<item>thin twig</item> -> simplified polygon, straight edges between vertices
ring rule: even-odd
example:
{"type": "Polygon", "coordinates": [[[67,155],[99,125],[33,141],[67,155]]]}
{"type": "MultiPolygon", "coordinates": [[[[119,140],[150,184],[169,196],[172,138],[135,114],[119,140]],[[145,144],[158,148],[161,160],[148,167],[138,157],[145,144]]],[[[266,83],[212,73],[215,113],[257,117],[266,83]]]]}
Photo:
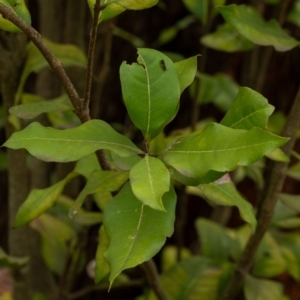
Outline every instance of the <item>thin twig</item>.
{"type": "MultiPolygon", "coordinates": [[[[288,162],[275,162],[272,167],[269,184],[266,191],[266,194],[258,210],[257,219],[257,225],[255,233],[250,238],[237,264],[233,275],[227,287],[220,300],[233,300],[239,292],[243,283],[245,276],[253,264],[253,259],[257,249],[261,241],[269,226],[278,197],[282,189],[285,179],[288,166],[288,162]]],[[[287,156],[291,155],[295,143],[297,130],[300,126],[300,86],[299,88],[285,126],[281,135],[290,137],[290,141],[281,148],[287,156]]]]}
{"type": "Polygon", "coordinates": [[[90,101],[93,73],[94,55],[97,36],[98,22],[100,11],[101,11],[100,0],[96,0],[94,7],[94,13],[92,27],[90,33],[88,52],[88,60],[86,76],[86,83],[85,90],[84,103],[83,105],[84,109],[88,110],[90,101]]]}
{"type": "Polygon", "coordinates": [[[24,32],[29,37],[39,50],[45,58],[49,64],[53,71],[59,79],[62,85],[70,99],[74,107],[76,113],[82,122],[83,123],[90,119],[89,112],[84,110],[82,106],[83,102],[80,98],[77,92],[65,71],[62,65],[55,57],[43,40],[41,35],[32,27],[24,21],[14,12],[12,8],[0,3],[0,14],[6,19],[10,21],[24,32]]]}
{"type": "Polygon", "coordinates": [[[163,288],[159,279],[159,275],[155,264],[153,260],[151,259],[148,261],[144,262],[141,266],[144,271],[146,275],[147,280],[149,285],[153,290],[155,294],[159,300],[168,300],[168,298],[163,288]]]}

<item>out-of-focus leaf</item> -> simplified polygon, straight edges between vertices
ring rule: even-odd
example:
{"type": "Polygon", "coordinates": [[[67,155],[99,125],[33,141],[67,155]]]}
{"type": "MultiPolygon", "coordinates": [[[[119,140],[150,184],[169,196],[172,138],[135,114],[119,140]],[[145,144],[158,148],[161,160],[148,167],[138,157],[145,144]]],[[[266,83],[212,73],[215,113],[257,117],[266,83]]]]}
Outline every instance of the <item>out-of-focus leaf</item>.
{"type": "MultiPolygon", "coordinates": [[[[29,24],[31,24],[31,17],[29,12],[26,6],[25,0],[0,0],[0,3],[8,7],[12,8],[15,13],[24,21],[29,24]]],[[[2,17],[1,13],[0,16],[0,29],[11,32],[21,32],[21,30],[15,25],[9,21],[2,17]]]]}
{"type": "MultiPolygon", "coordinates": [[[[58,111],[62,111],[73,110],[73,107],[70,101],[66,95],[65,94],[60,97],[52,100],[43,101],[39,102],[33,102],[29,104],[23,104],[15,106],[9,109],[9,112],[14,115],[24,119],[30,119],[34,118],[43,113],[58,111]]],[[[27,99],[28,98],[32,96],[29,94],[26,94],[27,99]]]]}
{"type": "Polygon", "coordinates": [[[109,245],[109,243],[108,238],[105,231],[104,226],[101,226],[99,232],[99,238],[98,245],[96,253],[96,259],[95,257],[96,262],[95,273],[95,277],[94,279],[95,283],[98,283],[105,277],[109,274],[110,270],[109,266],[105,259],[103,254],[104,254],[107,249],[109,245]]]}
{"type": "Polygon", "coordinates": [[[15,133],[9,138],[3,146],[14,149],[26,148],[30,154],[42,160],[47,161],[65,162],[78,160],[85,156],[90,154],[99,149],[107,149],[115,152],[121,156],[131,156],[143,153],[143,151],[139,150],[129,139],[115,131],[112,127],[103,121],[99,120],[91,120],[73,129],[59,130],[48,127],[44,127],[36,122],[32,123],[23,130],[15,133]]]}
{"type": "Polygon", "coordinates": [[[272,160],[282,162],[289,162],[290,160],[288,156],[280,149],[278,149],[274,150],[274,151],[267,154],[266,153],[266,157],[267,157],[272,160]]]}
{"type": "Polygon", "coordinates": [[[293,6],[288,15],[287,19],[291,22],[298,26],[300,26],[300,1],[298,0],[296,0],[293,5],[293,6]]]}
{"type": "Polygon", "coordinates": [[[158,159],[147,155],[130,170],[130,181],[132,190],[137,199],[138,199],[144,204],[149,206],[154,209],[165,211],[162,201],[162,197],[170,188],[170,174],[168,170],[164,164],[158,159]]]}
{"type": "Polygon", "coordinates": [[[134,63],[130,66],[124,61],[120,68],[120,73],[122,89],[125,104],[131,119],[136,127],[140,129],[147,140],[151,140],[161,132],[165,125],[169,123],[175,116],[178,110],[178,106],[180,94],[180,86],[176,69],[173,63],[168,57],[157,50],[143,48],[138,50],[138,63],[134,63]]]}
{"type": "Polygon", "coordinates": [[[174,145],[163,153],[163,161],[168,164],[187,177],[192,177],[199,178],[204,176],[208,171],[212,170],[220,172],[225,172],[234,170],[238,166],[252,164],[260,159],[264,155],[275,150],[287,142],[288,139],[277,136],[255,127],[249,130],[232,129],[218,124],[210,123],[201,133],[194,135],[189,135],[178,139],[174,145]]]}
{"type": "Polygon", "coordinates": [[[286,174],[290,177],[297,180],[300,180],[300,162],[297,163],[293,165],[293,166],[289,168],[286,174]]]}
{"type": "Polygon", "coordinates": [[[227,22],[231,25],[243,36],[252,42],[259,45],[266,46],[272,46],[278,51],[287,51],[299,45],[299,41],[289,36],[280,26],[276,20],[264,21],[257,11],[253,8],[249,6],[232,4],[232,5],[221,7],[220,6],[219,11],[227,22]]]}
{"type": "Polygon", "coordinates": [[[198,18],[205,24],[207,21],[208,13],[209,1],[207,0],[183,0],[183,2],[187,9],[192,13],[198,18]]]}
{"type": "Polygon", "coordinates": [[[241,35],[228,23],[223,23],[225,24],[220,25],[215,32],[204,35],[201,39],[201,43],[207,47],[217,50],[232,53],[232,52],[245,51],[251,50],[254,46],[252,42],[245,38],[241,35]]]}
{"type": "Polygon", "coordinates": [[[84,176],[85,178],[89,178],[91,174],[94,170],[100,170],[101,168],[97,157],[95,153],[93,153],[89,155],[84,157],[78,161],[77,162],[74,171],[84,176]]]}
{"type": "Polygon", "coordinates": [[[144,47],[145,47],[145,43],[142,39],[128,31],[125,30],[121,28],[116,26],[115,28],[114,26],[113,33],[114,35],[119,37],[131,43],[135,48],[144,47]]]}
{"type": "Polygon", "coordinates": [[[244,221],[246,221],[251,227],[252,231],[254,231],[256,226],[256,220],[253,209],[252,205],[245,200],[238,192],[235,187],[235,186],[232,182],[228,182],[220,183],[218,181],[214,183],[202,184],[197,187],[187,187],[187,193],[192,194],[202,197],[208,201],[218,205],[232,206],[236,206],[239,210],[240,214],[244,221]]]}
{"type": "Polygon", "coordinates": [[[247,300],[282,300],[283,292],[284,291],[283,287],[281,283],[269,280],[263,279],[259,279],[249,275],[247,275],[245,279],[244,291],[246,299],[247,300]]]}
{"type": "Polygon", "coordinates": [[[0,268],[6,268],[8,267],[14,269],[19,269],[24,267],[28,264],[29,260],[29,257],[16,257],[10,256],[4,252],[4,251],[0,246],[0,268]]]}
{"type": "Polygon", "coordinates": [[[110,282],[112,283],[118,274],[125,269],[133,267],[143,262],[148,260],[158,252],[164,244],[167,237],[172,236],[175,217],[176,194],[172,188],[168,193],[164,194],[163,199],[164,206],[167,212],[162,212],[143,205],[134,195],[128,182],[117,195],[109,201],[104,212],[104,222],[105,230],[109,239],[109,246],[104,255],[110,267],[110,282]]]}

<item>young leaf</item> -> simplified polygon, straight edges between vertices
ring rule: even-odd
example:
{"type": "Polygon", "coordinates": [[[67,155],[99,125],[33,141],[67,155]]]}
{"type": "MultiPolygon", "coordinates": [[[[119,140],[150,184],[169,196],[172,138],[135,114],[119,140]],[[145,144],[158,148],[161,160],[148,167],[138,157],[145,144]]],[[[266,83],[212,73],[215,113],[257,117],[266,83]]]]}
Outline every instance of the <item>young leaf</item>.
{"type": "Polygon", "coordinates": [[[95,276],[94,280],[96,284],[100,282],[102,279],[108,275],[110,270],[109,266],[104,257],[104,253],[107,249],[109,245],[108,237],[107,236],[105,231],[104,226],[101,226],[99,232],[99,240],[95,259],[96,263],[95,272],[95,276]]]}
{"type": "Polygon", "coordinates": [[[235,28],[238,32],[240,34],[252,42],[259,45],[266,46],[272,46],[278,51],[287,51],[299,45],[299,41],[291,37],[284,31],[282,29],[276,20],[271,20],[267,22],[262,19],[258,12],[249,6],[232,4],[232,5],[221,7],[220,6],[219,11],[227,22],[235,28]]]}
{"type": "MultiPolygon", "coordinates": [[[[4,5],[12,8],[16,14],[17,15],[22,19],[29,24],[31,24],[31,17],[29,12],[26,6],[25,0],[0,0],[0,3],[4,5]]],[[[21,30],[15,25],[9,21],[3,18],[1,14],[0,15],[0,29],[11,32],[21,32],[21,30]]]]}
{"type": "Polygon", "coordinates": [[[180,87],[180,92],[182,93],[193,81],[195,77],[197,69],[197,56],[194,56],[187,59],[174,63],[178,76],[180,87]]]}
{"type": "Polygon", "coordinates": [[[125,269],[133,267],[143,262],[148,260],[158,252],[164,244],[167,237],[172,236],[175,217],[176,194],[172,188],[168,193],[164,194],[163,199],[163,203],[167,212],[158,211],[144,205],[134,196],[129,183],[127,183],[118,194],[118,195],[109,201],[104,212],[104,226],[109,239],[109,248],[105,253],[105,257],[111,269],[110,282],[112,283],[118,274],[125,269]]]}
{"type": "Polygon", "coordinates": [[[258,160],[264,155],[272,151],[286,143],[288,139],[271,134],[256,127],[248,131],[228,128],[219,124],[211,123],[201,132],[195,135],[190,135],[182,138],[169,149],[162,154],[164,163],[168,164],[187,177],[203,177],[208,171],[212,170],[221,172],[232,171],[238,166],[243,166],[252,164],[258,160]]]}
{"type": "Polygon", "coordinates": [[[143,48],[138,50],[139,55],[138,60],[138,64],[129,65],[125,62],[122,63],[120,70],[123,97],[130,117],[137,128],[142,131],[146,139],[151,140],[160,133],[165,125],[171,121],[178,108],[180,93],[180,87],[177,72],[172,61],[167,56],[156,50],[143,48]]]}
{"type": "Polygon", "coordinates": [[[192,194],[202,197],[208,201],[218,205],[229,206],[236,206],[239,210],[241,216],[244,221],[248,223],[251,227],[252,231],[254,231],[256,226],[256,220],[253,209],[252,205],[245,200],[238,192],[235,187],[235,186],[232,182],[228,182],[220,183],[217,181],[216,183],[202,184],[197,187],[187,187],[187,193],[192,194]]]}
{"type": "Polygon", "coordinates": [[[242,129],[249,130],[254,127],[258,127],[262,129],[266,129],[269,117],[274,110],[273,106],[268,104],[267,99],[257,92],[249,88],[243,87],[239,89],[239,91],[228,111],[220,123],[225,126],[236,129],[242,129]]]}
{"type": "Polygon", "coordinates": [[[103,121],[99,120],[91,120],[73,129],[59,130],[52,128],[43,126],[36,122],[32,123],[23,130],[15,133],[9,138],[3,146],[14,149],[26,148],[30,154],[42,160],[47,161],[66,162],[79,160],[79,159],[92,153],[99,149],[107,149],[115,152],[121,156],[132,156],[136,154],[142,154],[143,152],[134,145],[129,139],[115,131],[112,127],[103,121]]]}
{"type": "Polygon", "coordinates": [[[237,33],[237,32],[229,23],[225,23],[220,25],[215,32],[204,35],[201,39],[201,43],[207,47],[217,50],[226,52],[230,53],[234,52],[251,50],[253,47],[253,43],[248,40],[241,35],[237,33]]]}
{"type": "Polygon", "coordinates": [[[162,201],[162,197],[170,188],[170,173],[166,167],[159,159],[146,155],[143,160],[142,160],[133,167],[130,172],[130,181],[133,193],[143,204],[148,205],[152,208],[158,210],[165,211],[162,201]]]}
{"type": "Polygon", "coordinates": [[[33,189],[25,201],[20,207],[17,213],[16,218],[14,224],[14,228],[22,226],[31,221],[39,216],[47,210],[54,204],[58,197],[61,193],[65,185],[74,177],[79,174],[72,172],[66,178],[51,186],[47,188],[43,189],[33,189]]]}
{"type": "MultiPolygon", "coordinates": [[[[99,23],[103,21],[114,17],[118,15],[126,10],[140,10],[149,8],[157,4],[159,0],[134,0],[136,1],[128,0],[117,0],[113,1],[101,0],[99,4],[104,4],[108,3],[109,4],[105,9],[100,12],[99,19],[99,23]]],[[[87,0],[89,6],[91,11],[92,15],[94,14],[94,6],[96,1],[94,0],[87,0]]]]}
{"type": "MultiPolygon", "coordinates": [[[[26,104],[23,104],[11,107],[9,110],[10,113],[20,118],[26,119],[30,119],[34,118],[43,113],[52,112],[63,111],[74,110],[74,109],[69,99],[66,94],[52,100],[44,100],[39,102],[35,102],[26,104]]],[[[32,94],[23,94],[22,98],[23,97],[30,98],[32,94]]],[[[32,95],[35,99],[36,99],[36,95],[32,95]]]]}

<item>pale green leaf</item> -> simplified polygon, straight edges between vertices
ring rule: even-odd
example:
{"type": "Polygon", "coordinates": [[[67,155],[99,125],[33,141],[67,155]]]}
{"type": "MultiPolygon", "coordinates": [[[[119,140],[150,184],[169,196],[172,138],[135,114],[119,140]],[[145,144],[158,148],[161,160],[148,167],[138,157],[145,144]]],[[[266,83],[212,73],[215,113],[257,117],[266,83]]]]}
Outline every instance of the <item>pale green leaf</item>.
{"type": "MultiPolygon", "coordinates": [[[[109,4],[105,9],[100,12],[99,19],[99,23],[103,21],[114,17],[118,15],[126,10],[140,10],[149,8],[157,4],[159,0],[116,0],[112,1],[106,0],[101,0],[99,4],[109,4]]],[[[91,11],[92,15],[94,15],[94,6],[96,1],[94,0],[87,0],[89,6],[91,11]]]]}
{"type": "Polygon", "coordinates": [[[138,50],[138,63],[134,63],[130,66],[125,62],[122,63],[120,70],[123,97],[130,117],[137,128],[142,131],[146,139],[151,140],[161,132],[164,126],[170,122],[177,112],[180,94],[180,86],[176,69],[172,61],[167,56],[156,50],[143,48],[138,50]]]}
{"type": "MultiPolygon", "coordinates": [[[[31,17],[29,12],[26,6],[26,4],[25,0],[8,0],[10,1],[4,0],[0,0],[0,3],[12,8],[15,13],[24,21],[29,24],[31,24],[31,17]]],[[[21,30],[15,25],[9,21],[3,18],[1,14],[0,15],[0,29],[11,32],[21,32],[21,30]]]]}
{"type": "MultiPolygon", "coordinates": [[[[65,111],[72,110],[74,109],[68,97],[65,94],[61,96],[52,100],[46,100],[38,102],[35,101],[31,103],[18,105],[10,108],[9,112],[14,115],[24,119],[30,119],[34,118],[43,113],[61,111],[65,111]]],[[[26,94],[21,96],[24,97],[29,98],[33,95],[35,100],[36,99],[36,95],[26,94]]],[[[25,101],[29,101],[27,98],[25,101]]]]}
{"type": "Polygon", "coordinates": [[[142,203],[149,206],[154,209],[165,211],[162,201],[162,197],[170,188],[170,173],[166,167],[159,159],[146,155],[143,160],[142,160],[133,167],[130,172],[130,181],[133,193],[142,203]]]}
{"type": "Polygon", "coordinates": [[[266,46],[272,46],[278,51],[287,51],[299,45],[299,41],[289,36],[280,26],[276,20],[264,21],[257,11],[253,8],[249,6],[232,4],[232,5],[221,7],[220,6],[219,11],[227,22],[231,25],[243,36],[254,43],[259,45],[266,46]]]}
{"type": "Polygon", "coordinates": [[[112,152],[111,154],[112,160],[117,169],[119,169],[125,171],[129,171],[135,164],[139,162],[142,158],[136,155],[137,156],[126,157],[122,157],[112,152]]]}
{"type": "Polygon", "coordinates": [[[43,189],[33,189],[25,201],[20,207],[17,213],[16,218],[14,224],[14,228],[22,226],[31,221],[35,219],[51,207],[55,202],[61,193],[64,187],[71,179],[78,174],[71,172],[66,178],[51,186],[47,188],[43,189]]]}
{"type": "Polygon", "coordinates": [[[298,162],[288,169],[287,173],[287,177],[288,176],[292,178],[298,180],[300,180],[300,162],[298,162]]]}
{"type": "Polygon", "coordinates": [[[245,279],[244,291],[246,300],[281,300],[282,298],[284,289],[281,283],[269,280],[263,279],[259,279],[249,275],[247,275],[245,279]]]}
{"type": "Polygon", "coordinates": [[[134,267],[151,258],[159,251],[164,244],[167,237],[172,236],[175,217],[176,194],[172,188],[168,193],[164,194],[163,199],[163,203],[167,212],[162,212],[143,205],[134,195],[128,182],[118,194],[118,195],[109,201],[104,212],[104,226],[109,239],[109,247],[105,254],[105,259],[107,260],[111,270],[110,279],[111,284],[119,273],[128,268],[134,267]]]}
{"type": "Polygon", "coordinates": [[[9,138],[3,146],[14,149],[26,148],[30,154],[42,160],[47,161],[65,162],[78,160],[100,149],[107,149],[115,152],[121,156],[132,156],[136,154],[142,154],[143,152],[136,147],[129,139],[115,131],[112,127],[103,121],[99,120],[92,120],[72,129],[60,130],[48,127],[44,127],[40,124],[36,122],[32,123],[23,130],[15,133],[9,138]]]}
{"type": "Polygon", "coordinates": [[[254,127],[258,127],[262,129],[266,129],[269,116],[271,115],[274,110],[273,106],[269,105],[267,99],[257,92],[249,88],[241,87],[237,95],[225,116],[220,123],[225,126],[236,129],[242,129],[249,130],[254,127]]]}
{"type": "Polygon", "coordinates": [[[82,158],[78,161],[77,160],[76,165],[74,171],[84,176],[85,178],[89,178],[91,174],[94,170],[100,170],[101,168],[96,154],[94,153],[91,154],[82,158]]]}
{"type": "Polygon", "coordinates": [[[74,204],[70,210],[70,216],[72,217],[77,214],[78,210],[82,205],[85,199],[88,195],[96,193],[111,192],[118,190],[128,179],[128,172],[107,171],[99,170],[94,170],[89,176],[86,184],[83,189],[78,196],[74,204]]]}
{"type": "Polygon", "coordinates": [[[104,226],[101,226],[99,232],[99,240],[96,253],[95,262],[96,260],[95,272],[95,276],[94,280],[96,284],[98,283],[109,274],[110,270],[109,266],[104,257],[104,253],[107,249],[109,245],[108,237],[107,236],[105,231],[104,226]]]}
{"type": "Polygon", "coordinates": [[[180,92],[182,93],[193,81],[195,77],[197,69],[197,56],[194,56],[187,59],[174,63],[178,76],[180,87],[180,92]]]}
{"type": "MultiPolygon", "coordinates": [[[[45,44],[48,46],[54,55],[60,62],[65,67],[72,66],[76,66],[86,68],[87,60],[85,55],[80,48],[70,44],[60,44],[52,42],[46,39],[44,39],[45,44]]],[[[27,47],[27,55],[25,64],[22,73],[16,95],[16,104],[17,104],[21,96],[24,86],[26,80],[30,74],[30,73],[35,72],[37,73],[46,67],[48,67],[48,63],[44,57],[41,53],[31,41],[27,47]]]]}
{"type": "Polygon", "coordinates": [[[190,12],[194,14],[197,18],[203,22],[201,23],[206,23],[207,21],[208,14],[209,2],[208,0],[183,0],[183,3],[190,12]]]}
{"type": "MultiPolygon", "coordinates": [[[[163,274],[161,276],[161,283],[169,299],[176,300],[196,300],[200,299],[207,300],[219,300],[219,291],[225,267],[220,267],[206,258],[194,257],[193,258],[189,258],[180,262],[163,274]]],[[[158,300],[152,291],[147,299],[148,300],[158,300]]]]}
{"type": "Polygon", "coordinates": [[[244,221],[248,223],[251,227],[252,231],[254,231],[256,226],[256,220],[253,209],[252,205],[248,202],[240,195],[235,186],[232,182],[224,182],[224,183],[216,181],[215,183],[202,184],[197,187],[187,187],[187,193],[192,194],[202,197],[208,201],[215,204],[225,206],[236,206],[239,210],[241,216],[244,221]]]}
{"type": "Polygon", "coordinates": [[[208,171],[212,170],[220,172],[225,172],[234,170],[238,166],[243,166],[252,164],[260,159],[264,155],[272,151],[286,143],[288,139],[277,136],[262,130],[256,127],[248,131],[244,130],[228,128],[219,124],[211,123],[202,131],[198,134],[191,135],[178,139],[174,145],[163,153],[163,161],[173,167],[185,176],[199,178],[204,176],[208,171]]]}
{"type": "Polygon", "coordinates": [[[289,162],[290,160],[288,156],[280,149],[277,149],[273,151],[267,154],[266,153],[266,158],[267,157],[272,160],[282,162],[289,162]]]}
{"type": "Polygon", "coordinates": [[[251,50],[253,47],[253,43],[248,40],[238,33],[234,28],[234,27],[227,23],[224,23],[218,27],[216,31],[205,35],[201,39],[201,43],[205,46],[217,50],[232,53],[232,52],[245,51],[251,50]]]}

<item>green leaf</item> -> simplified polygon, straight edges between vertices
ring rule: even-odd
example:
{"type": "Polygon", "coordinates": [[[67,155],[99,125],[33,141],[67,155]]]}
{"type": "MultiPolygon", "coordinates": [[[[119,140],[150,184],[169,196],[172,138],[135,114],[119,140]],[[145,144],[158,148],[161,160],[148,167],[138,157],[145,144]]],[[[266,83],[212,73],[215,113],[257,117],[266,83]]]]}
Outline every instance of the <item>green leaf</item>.
{"type": "MultiPolygon", "coordinates": [[[[99,4],[109,4],[105,9],[100,12],[99,21],[99,23],[103,21],[114,17],[118,15],[126,10],[140,10],[149,8],[157,4],[159,0],[117,0],[111,1],[105,0],[101,0],[99,4]]],[[[94,15],[94,6],[96,1],[94,0],[87,0],[89,6],[91,11],[92,15],[94,15]]]]}
{"type": "MultiPolygon", "coordinates": [[[[161,276],[161,283],[169,299],[176,300],[194,300],[196,299],[215,300],[219,299],[219,293],[221,278],[225,269],[213,263],[209,260],[205,258],[195,257],[190,258],[180,262],[163,274],[161,276]]],[[[152,291],[147,299],[148,300],[156,300],[157,298],[152,291]]]]}
{"type": "Polygon", "coordinates": [[[254,127],[258,127],[262,129],[266,129],[269,116],[271,115],[274,110],[273,106],[269,105],[267,99],[257,92],[249,88],[241,87],[237,95],[225,116],[220,123],[225,126],[236,129],[242,129],[249,130],[254,127]]]}
{"type": "MultiPolygon", "coordinates": [[[[18,16],[24,21],[29,24],[31,24],[31,17],[29,12],[26,6],[25,0],[8,0],[10,1],[4,0],[0,0],[0,4],[1,3],[8,7],[11,7],[18,16]]],[[[11,32],[21,32],[21,30],[15,25],[9,21],[3,18],[1,14],[0,15],[0,29],[11,32]]]]}
{"type": "Polygon", "coordinates": [[[249,6],[232,4],[232,5],[221,7],[220,6],[219,11],[227,22],[235,28],[238,32],[240,34],[252,42],[259,45],[266,46],[272,46],[278,51],[287,51],[299,45],[299,41],[291,37],[284,31],[282,29],[276,20],[264,21],[256,10],[249,6]]]}
{"type": "Polygon", "coordinates": [[[164,194],[163,199],[163,203],[167,212],[158,211],[144,205],[134,196],[129,183],[127,183],[118,194],[118,195],[109,201],[104,212],[104,226],[109,239],[109,248],[105,253],[105,257],[111,269],[110,282],[112,283],[118,274],[124,270],[138,265],[154,256],[161,248],[164,245],[166,238],[172,236],[175,217],[176,194],[172,188],[168,193],[164,194]]]}
{"type": "Polygon", "coordinates": [[[109,274],[110,270],[109,266],[104,257],[104,253],[107,249],[109,245],[109,243],[108,238],[105,231],[104,226],[101,226],[99,232],[99,240],[97,248],[95,260],[96,262],[95,272],[95,276],[94,280],[96,284],[100,282],[103,279],[109,274]]]}
{"type": "Polygon", "coordinates": [[[204,35],[201,39],[201,43],[205,46],[213,49],[230,53],[241,51],[247,51],[253,49],[253,43],[248,40],[238,33],[234,28],[234,27],[227,23],[223,23],[225,24],[220,25],[215,32],[204,35]]]}
{"type": "Polygon", "coordinates": [[[86,197],[91,194],[102,192],[112,192],[118,190],[128,179],[128,173],[126,172],[107,171],[99,170],[94,170],[90,175],[86,184],[83,189],[78,196],[74,204],[70,210],[70,218],[77,214],[78,210],[82,205],[86,197]]]}
{"type": "Polygon", "coordinates": [[[273,151],[267,154],[266,153],[266,158],[267,157],[272,160],[282,162],[289,162],[290,160],[288,156],[280,149],[277,149],[273,151]]]}
{"type": "Polygon", "coordinates": [[[297,180],[300,180],[300,162],[298,162],[288,169],[287,174],[287,176],[297,180]]]}
{"type": "Polygon", "coordinates": [[[207,22],[208,14],[209,1],[207,0],[183,0],[183,3],[190,12],[194,14],[197,18],[202,21],[203,25],[204,24],[207,22]]]}
{"type": "Polygon", "coordinates": [[[142,203],[149,206],[154,209],[165,211],[162,201],[162,197],[165,193],[169,191],[170,187],[170,173],[166,167],[159,159],[146,155],[143,160],[142,160],[133,167],[130,172],[130,181],[133,193],[142,203]]]}
{"type": "Polygon", "coordinates": [[[14,224],[14,228],[22,226],[35,219],[47,210],[54,204],[58,197],[62,192],[65,185],[73,178],[78,174],[71,172],[67,177],[55,184],[47,188],[43,189],[33,189],[25,201],[20,207],[17,213],[16,218],[14,224]]]}
{"type": "Polygon", "coordinates": [[[199,56],[194,56],[187,59],[174,63],[174,65],[176,69],[179,81],[180,87],[180,92],[182,93],[193,81],[195,77],[197,69],[197,57],[199,56]]]}
{"type": "Polygon", "coordinates": [[[16,257],[10,256],[4,252],[4,251],[0,246],[0,268],[6,268],[8,267],[14,269],[19,269],[27,266],[29,261],[29,257],[16,257]]]}
{"type": "Polygon", "coordinates": [[[239,247],[237,241],[230,237],[225,228],[216,223],[204,218],[198,218],[195,223],[195,225],[200,241],[201,251],[201,255],[211,259],[212,261],[220,263],[225,262],[234,257],[233,253],[240,252],[239,247]]]}
{"type": "MultiPolygon", "coordinates": [[[[23,104],[12,107],[9,110],[10,113],[20,118],[26,119],[30,119],[34,118],[43,113],[61,111],[65,111],[72,110],[74,109],[68,97],[65,94],[61,96],[52,100],[46,100],[38,102],[34,101],[33,103],[23,104]]],[[[23,94],[22,97],[30,98],[30,97],[34,96],[35,101],[36,100],[36,96],[35,95],[27,94],[23,94]]],[[[25,101],[29,101],[27,98],[25,101]]]]}
{"type": "Polygon", "coordinates": [[[219,124],[211,123],[205,127],[203,131],[198,134],[191,135],[178,139],[174,145],[163,153],[163,161],[173,167],[185,176],[199,178],[204,176],[208,171],[212,170],[222,172],[232,171],[238,166],[243,166],[252,164],[258,160],[264,155],[272,151],[286,143],[288,139],[277,136],[262,130],[256,127],[248,131],[244,130],[228,128],[219,124]]]}
{"type": "MultiPolygon", "coordinates": [[[[45,44],[50,48],[54,55],[64,67],[72,66],[76,66],[86,68],[87,60],[85,55],[80,48],[73,45],[67,44],[60,44],[52,42],[46,39],[44,39],[45,44]]],[[[49,66],[47,61],[41,53],[31,41],[27,47],[27,56],[26,60],[20,80],[16,95],[16,104],[18,103],[20,98],[27,78],[32,72],[36,72],[36,73],[49,66]]]]}
{"type": "Polygon", "coordinates": [[[91,154],[82,158],[78,161],[77,160],[76,165],[74,171],[82,175],[86,178],[89,178],[91,174],[94,170],[100,170],[101,168],[96,154],[94,153],[91,154]]]}
{"type": "Polygon", "coordinates": [[[122,63],[120,70],[123,97],[130,117],[137,128],[143,132],[145,138],[151,140],[161,132],[165,125],[169,123],[174,117],[178,109],[180,93],[180,86],[176,69],[172,61],[167,56],[156,50],[143,48],[138,50],[139,55],[138,60],[138,64],[136,63],[129,65],[125,62],[122,63]]]}
{"type": "Polygon", "coordinates": [[[45,161],[66,162],[75,161],[100,149],[107,149],[115,152],[121,156],[132,156],[136,154],[142,154],[143,152],[134,145],[129,139],[115,131],[112,127],[103,121],[99,120],[92,120],[72,129],[60,130],[48,127],[44,127],[40,124],[36,122],[32,123],[23,130],[15,133],[9,138],[3,146],[14,149],[18,149],[23,148],[27,149],[29,153],[38,158],[45,161]]]}
{"type": "Polygon", "coordinates": [[[281,283],[269,280],[256,278],[246,274],[244,289],[245,296],[246,300],[281,300],[282,298],[284,289],[281,283]]]}
{"type": "Polygon", "coordinates": [[[291,22],[296,25],[299,26],[300,26],[300,1],[298,0],[296,1],[295,1],[292,8],[289,13],[287,18],[289,22],[291,22]]]}
{"type": "Polygon", "coordinates": [[[31,224],[31,227],[41,234],[41,252],[44,259],[49,269],[59,275],[62,275],[69,252],[67,244],[71,245],[71,241],[74,240],[74,233],[72,227],[68,225],[64,222],[48,214],[42,214],[39,218],[34,220],[31,224]]]}
{"type": "Polygon", "coordinates": [[[256,226],[256,220],[253,209],[252,205],[243,198],[236,189],[235,185],[231,182],[223,182],[217,181],[214,183],[202,184],[197,187],[187,187],[187,193],[196,195],[202,197],[208,201],[218,205],[227,206],[236,206],[239,210],[241,216],[243,220],[247,222],[251,227],[252,231],[254,231],[256,226]]]}

